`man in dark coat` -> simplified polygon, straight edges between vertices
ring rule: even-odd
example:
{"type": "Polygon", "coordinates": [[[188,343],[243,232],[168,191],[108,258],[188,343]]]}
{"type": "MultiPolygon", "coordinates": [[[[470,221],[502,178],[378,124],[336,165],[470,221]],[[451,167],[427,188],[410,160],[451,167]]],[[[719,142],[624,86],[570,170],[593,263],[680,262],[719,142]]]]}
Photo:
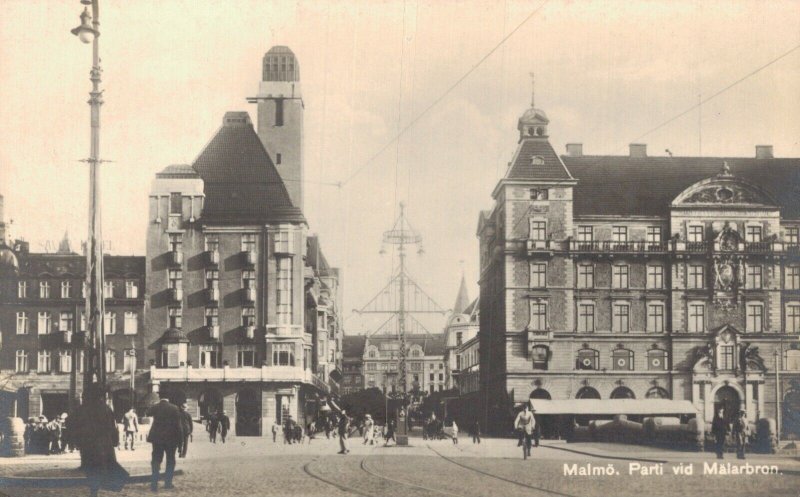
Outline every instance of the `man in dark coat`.
{"type": "Polygon", "coordinates": [[[732,425],[732,430],[731,430],[737,449],[737,459],[745,459],[745,453],[748,431],[749,431],[746,418],[746,411],[741,409],[736,417],[735,415],[732,425]]]}
{"type": "Polygon", "coordinates": [[[180,406],[181,418],[183,425],[183,434],[179,450],[179,458],[185,458],[187,452],[189,439],[193,431],[193,422],[191,414],[187,412],[187,404],[185,402],[180,406]]]}
{"type": "Polygon", "coordinates": [[[169,402],[164,392],[160,392],[160,401],[149,409],[147,413],[153,420],[147,440],[152,444],[151,468],[152,472],[151,483],[151,491],[158,491],[158,481],[161,463],[166,453],[166,464],[164,480],[164,488],[169,489],[174,488],[172,482],[176,462],[175,459],[176,451],[183,439],[183,426],[182,417],[178,407],[169,402]]]}
{"type": "Polygon", "coordinates": [[[207,420],[207,430],[209,434],[209,438],[211,443],[216,443],[216,436],[219,429],[219,420],[218,416],[216,412],[210,414],[207,420]]]}
{"type": "Polygon", "coordinates": [[[711,432],[715,440],[715,451],[718,459],[723,459],[724,447],[725,441],[728,431],[728,424],[725,418],[723,409],[719,409],[716,414],[712,422],[711,432]]]}
{"type": "Polygon", "coordinates": [[[230,420],[225,411],[221,411],[218,417],[220,434],[222,443],[225,443],[227,434],[230,429],[230,420]]]}
{"type": "Polygon", "coordinates": [[[347,443],[346,441],[349,435],[350,419],[347,415],[345,410],[342,409],[338,425],[338,432],[340,445],[340,449],[339,454],[345,454],[349,453],[349,449],[347,447],[347,443]]]}

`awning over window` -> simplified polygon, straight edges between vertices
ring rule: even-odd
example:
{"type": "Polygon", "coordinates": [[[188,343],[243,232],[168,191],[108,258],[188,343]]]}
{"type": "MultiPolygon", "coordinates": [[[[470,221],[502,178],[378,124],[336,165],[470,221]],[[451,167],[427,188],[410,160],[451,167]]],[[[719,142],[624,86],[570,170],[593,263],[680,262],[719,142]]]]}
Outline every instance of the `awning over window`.
{"type": "Polygon", "coordinates": [[[530,399],[530,403],[536,414],[565,414],[598,415],[614,415],[618,414],[633,415],[677,415],[686,414],[697,415],[698,413],[691,401],[683,400],[655,399],[582,399],[555,400],[537,399],[530,399]]]}

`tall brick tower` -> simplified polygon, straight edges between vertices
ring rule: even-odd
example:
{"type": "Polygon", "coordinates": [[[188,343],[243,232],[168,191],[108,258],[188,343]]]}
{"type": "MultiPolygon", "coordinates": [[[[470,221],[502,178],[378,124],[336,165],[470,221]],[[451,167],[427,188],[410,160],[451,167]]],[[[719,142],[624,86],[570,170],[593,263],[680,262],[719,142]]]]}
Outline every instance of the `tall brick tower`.
{"type": "Polygon", "coordinates": [[[248,98],[248,102],[257,104],[257,133],[278,171],[287,189],[294,206],[303,209],[303,183],[304,176],[303,153],[303,115],[304,105],[301,92],[298,62],[293,52],[287,46],[274,46],[264,55],[262,65],[262,78],[257,96],[248,98]]]}

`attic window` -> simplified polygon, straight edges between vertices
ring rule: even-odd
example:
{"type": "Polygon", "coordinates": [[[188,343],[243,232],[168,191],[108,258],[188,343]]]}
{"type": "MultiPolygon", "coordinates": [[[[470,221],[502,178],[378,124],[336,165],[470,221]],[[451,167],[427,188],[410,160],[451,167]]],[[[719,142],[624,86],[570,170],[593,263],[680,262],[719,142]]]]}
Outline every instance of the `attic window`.
{"type": "Polygon", "coordinates": [[[544,158],[540,156],[533,156],[531,160],[531,164],[535,166],[544,165],[544,158]]]}
{"type": "Polygon", "coordinates": [[[530,200],[548,200],[549,194],[548,189],[544,188],[535,188],[530,190],[530,200]]]}
{"type": "Polygon", "coordinates": [[[541,127],[537,127],[536,130],[536,135],[538,136],[542,136],[543,134],[543,128],[541,127]]]}

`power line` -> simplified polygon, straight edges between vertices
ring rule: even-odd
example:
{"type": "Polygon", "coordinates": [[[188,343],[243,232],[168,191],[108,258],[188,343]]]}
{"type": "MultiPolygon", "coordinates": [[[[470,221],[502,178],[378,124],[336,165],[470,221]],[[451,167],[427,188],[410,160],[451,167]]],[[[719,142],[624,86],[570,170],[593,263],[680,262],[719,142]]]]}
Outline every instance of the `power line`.
{"type": "Polygon", "coordinates": [[[792,48],[742,77],[718,91],[706,98],[701,100],[696,104],[674,116],[635,138],[630,142],[634,143],[654,132],[664,127],[694,110],[713,99],[717,97],[751,77],[784,58],[800,48],[800,43],[792,48]]]}
{"type": "Polygon", "coordinates": [[[548,0],[545,0],[535,9],[520,23],[486,54],[479,60],[463,75],[456,81],[444,92],[404,127],[395,136],[368,159],[340,184],[345,187],[349,182],[369,165],[393,144],[431,110],[437,105],[457,87],[492,55],[512,36],[531,19],[547,4],[548,0]]]}

